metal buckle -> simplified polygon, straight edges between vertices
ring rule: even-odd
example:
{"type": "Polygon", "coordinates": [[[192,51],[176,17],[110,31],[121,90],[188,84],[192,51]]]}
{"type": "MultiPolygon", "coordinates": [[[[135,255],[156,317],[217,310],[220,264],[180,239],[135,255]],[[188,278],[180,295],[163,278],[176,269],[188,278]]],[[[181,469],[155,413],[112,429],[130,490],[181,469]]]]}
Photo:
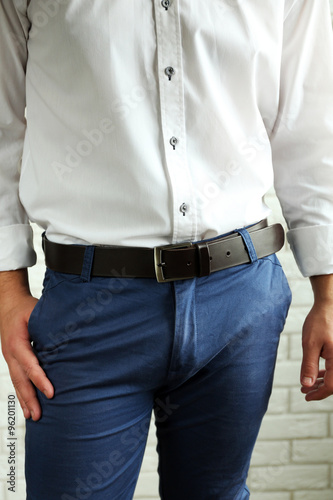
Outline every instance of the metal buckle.
{"type": "Polygon", "coordinates": [[[186,277],[170,278],[164,278],[163,267],[165,264],[162,259],[162,254],[164,250],[173,249],[177,249],[187,248],[192,246],[192,242],[183,242],[185,243],[163,246],[159,246],[154,248],[154,262],[155,272],[156,278],[158,283],[169,282],[183,279],[187,279],[186,277]]]}

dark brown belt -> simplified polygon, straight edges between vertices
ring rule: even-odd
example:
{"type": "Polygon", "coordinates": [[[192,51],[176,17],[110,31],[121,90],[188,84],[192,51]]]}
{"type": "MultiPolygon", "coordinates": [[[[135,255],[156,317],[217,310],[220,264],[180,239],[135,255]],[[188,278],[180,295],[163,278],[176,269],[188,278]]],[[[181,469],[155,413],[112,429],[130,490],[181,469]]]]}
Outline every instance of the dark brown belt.
{"type": "MultiPolygon", "coordinates": [[[[161,246],[153,248],[105,246],[95,246],[91,275],[101,277],[156,278],[158,282],[165,282],[204,276],[216,271],[251,262],[248,252],[242,238],[238,233],[233,233],[213,240],[194,243],[187,242],[176,245],[161,246]]],[[[63,273],[76,274],[81,275],[86,247],[82,245],[67,245],[51,242],[44,235],[43,244],[46,266],[52,270],[63,273]]],[[[267,225],[267,221],[263,220],[247,229],[250,234],[258,259],[274,253],[281,249],[284,243],[284,231],[281,224],[267,225]]]]}

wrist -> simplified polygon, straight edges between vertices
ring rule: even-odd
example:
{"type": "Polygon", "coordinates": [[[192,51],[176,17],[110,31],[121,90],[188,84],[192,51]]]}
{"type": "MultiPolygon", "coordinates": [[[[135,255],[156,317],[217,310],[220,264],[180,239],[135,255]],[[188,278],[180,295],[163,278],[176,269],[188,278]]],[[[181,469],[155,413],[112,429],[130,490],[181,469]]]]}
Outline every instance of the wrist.
{"type": "Polygon", "coordinates": [[[315,304],[319,304],[323,306],[333,306],[333,274],[329,274],[327,275],[319,275],[310,277],[310,281],[313,289],[314,297],[315,304]]]}

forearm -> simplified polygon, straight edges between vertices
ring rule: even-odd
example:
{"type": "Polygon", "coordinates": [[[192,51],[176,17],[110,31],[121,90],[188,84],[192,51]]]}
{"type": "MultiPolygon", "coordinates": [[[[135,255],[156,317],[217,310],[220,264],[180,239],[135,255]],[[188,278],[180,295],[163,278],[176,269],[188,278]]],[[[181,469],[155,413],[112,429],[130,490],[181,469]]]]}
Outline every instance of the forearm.
{"type": "Polygon", "coordinates": [[[31,295],[29,286],[27,269],[21,269],[17,270],[11,271],[6,271],[0,272],[0,316],[6,312],[10,309],[16,304],[19,297],[26,297],[27,295],[31,295]]]}

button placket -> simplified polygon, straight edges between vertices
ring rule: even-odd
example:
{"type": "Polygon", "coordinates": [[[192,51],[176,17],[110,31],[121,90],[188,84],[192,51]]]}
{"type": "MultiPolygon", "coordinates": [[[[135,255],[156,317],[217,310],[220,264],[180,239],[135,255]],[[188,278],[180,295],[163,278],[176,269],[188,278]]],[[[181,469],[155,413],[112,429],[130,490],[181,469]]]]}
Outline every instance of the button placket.
{"type": "Polygon", "coordinates": [[[196,232],[196,215],[193,186],[191,176],[187,162],[185,119],[182,59],[182,47],[180,25],[179,0],[173,0],[172,6],[167,15],[164,14],[159,0],[155,0],[155,7],[159,78],[161,114],[162,131],[165,147],[165,161],[172,193],[173,207],[173,242],[194,239],[196,232]],[[189,211],[188,206],[194,207],[189,211]]]}

